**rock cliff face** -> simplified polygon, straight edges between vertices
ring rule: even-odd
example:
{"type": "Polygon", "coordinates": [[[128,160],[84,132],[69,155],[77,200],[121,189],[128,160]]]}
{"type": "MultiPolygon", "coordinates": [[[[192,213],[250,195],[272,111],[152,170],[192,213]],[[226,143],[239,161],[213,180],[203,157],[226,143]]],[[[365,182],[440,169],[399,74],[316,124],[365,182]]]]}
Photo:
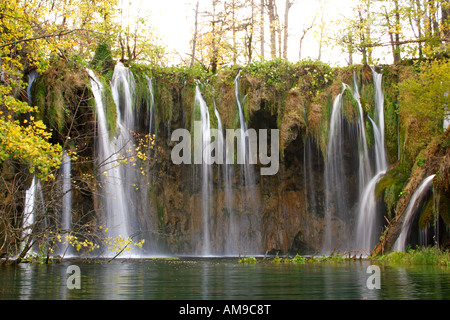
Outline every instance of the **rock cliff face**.
{"type": "MultiPolygon", "coordinates": [[[[223,168],[216,166],[213,180],[210,186],[213,194],[209,220],[211,251],[218,254],[234,253],[253,254],[297,252],[305,254],[313,253],[320,250],[323,234],[324,216],[321,210],[323,195],[321,167],[322,157],[320,151],[316,149],[311,154],[313,167],[310,173],[312,177],[305,177],[303,149],[305,145],[300,135],[286,149],[284,158],[281,162],[278,174],[271,176],[256,176],[255,184],[246,189],[241,183],[241,171],[239,165],[233,165],[234,173],[231,183],[232,203],[227,204],[227,191],[219,174],[223,168]],[[305,179],[311,179],[315,192],[314,196],[307,193],[311,190],[306,190],[305,179]],[[251,199],[245,200],[245,192],[252,195],[251,199]],[[234,218],[236,231],[230,230],[234,218]],[[233,236],[237,239],[228,239],[233,236]]],[[[201,206],[202,202],[202,194],[190,165],[174,165],[166,158],[164,169],[158,173],[155,185],[154,210],[160,214],[159,232],[162,236],[161,240],[170,252],[181,254],[195,254],[201,252],[202,242],[203,222],[201,206]]]]}
{"type": "Polygon", "coordinates": [[[446,130],[443,136],[433,140],[426,149],[424,153],[424,164],[415,166],[404,190],[403,195],[399,200],[395,210],[398,214],[391,220],[378,244],[373,250],[374,254],[381,254],[393,250],[394,245],[401,231],[403,223],[405,219],[405,213],[408,206],[415,191],[426,178],[431,175],[436,174],[433,180],[433,186],[430,191],[423,195],[415,204],[414,208],[415,216],[412,222],[412,230],[406,239],[408,243],[412,248],[416,245],[431,245],[438,244],[444,249],[450,247],[449,228],[450,207],[449,206],[450,193],[449,182],[449,170],[450,148],[449,149],[450,130],[446,130]],[[426,234],[426,230],[431,231],[420,240],[420,230],[426,234]]]}
{"type": "MultiPolygon", "coordinates": [[[[260,175],[261,163],[252,167],[253,181],[251,185],[244,185],[244,167],[240,165],[214,165],[212,177],[208,185],[211,196],[209,205],[208,232],[211,254],[242,254],[288,253],[313,254],[321,251],[325,230],[324,152],[322,139],[328,130],[319,127],[327,125],[327,109],[333,100],[334,86],[324,87],[321,93],[322,101],[312,100],[297,89],[290,89],[281,101],[271,98],[268,89],[263,89],[243,75],[242,91],[246,98],[245,107],[247,127],[253,129],[280,129],[280,165],[277,175],[260,175]],[[225,170],[231,171],[231,179],[227,186],[225,170]],[[270,109],[278,102],[278,109],[270,109]],[[313,124],[308,126],[308,120],[313,124]]],[[[158,215],[158,239],[161,248],[175,254],[202,254],[205,223],[202,207],[205,196],[202,192],[201,168],[197,165],[175,165],[169,157],[174,144],[170,139],[170,133],[177,129],[190,127],[182,119],[189,119],[190,115],[182,113],[189,108],[184,106],[180,95],[172,94],[173,106],[172,121],[159,121],[156,143],[159,151],[156,161],[151,201],[152,211],[158,215]]],[[[224,123],[232,126],[237,111],[233,85],[222,85],[217,107],[224,123]]],[[[354,206],[358,199],[355,160],[355,144],[348,142],[345,157],[349,159],[346,167],[349,184],[356,187],[345,191],[354,206]]],[[[333,238],[340,239],[343,243],[350,238],[349,221],[345,221],[336,214],[332,219],[333,238]]],[[[355,129],[351,121],[347,121],[344,129],[346,136],[351,137],[355,129]]]]}
{"type": "MultiPolygon", "coordinates": [[[[205,169],[201,164],[175,164],[170,154],[179,141],[171,141],[172,135],[177,129],[188,129],[192,137],[193,122],[201,120],[196,91],[196,80],[179,78],[172,74],[154,74],[151,82],[142,74],[135,71],[134,128],[126,128],[132,132],[132,148],[145,153],[146,158],[138,158],[133,152],[127,159],[136,158],[134,162],[120,163],[128,167],[134,180],[122,180],[122,184],[127,186],[126,206],[130,212],[128,223],[133,235],[146,239],[144,250],[149,254],[198,255],[263,255],[267,253],[315,254],[323,252],[325,239],[332,239],[332,247],[343,249],[360,249],[353,242],[357,220],[357,206],[361,192],[359,175],[361,122],[358,124],[358,101],[362,110],[370,160],[374,164],[374,137],[368,117],[374,118],[374,87],[370,67],[332,72],[320,65],[304,65],[274,77],[270,71],[262,75],[256,70],[233,70],[200,87],[209,112],[211,128],[237,129],[242,127],[242,118],[249,129],[279,130],[279,168],[275,175],[261,175],[262,162],[247,166],[240,164],[213,165],[205,169]],[[360,94],[357,101],[350,88],[343,94],[340,150],[342,185],[327,186],[325,177],[330,121],[334,100],[342,91],[342,83],[356,85],[360,94]],[[340,213],[335,204],[326,202],[329,191],[339,191],[348,210],[340,213]],[[239,73],[241,82],[235,82],[239,73]]],[[[116,195],[106,193],[101,177],[106,174],[96,159],[98,147],[98,117],[87,74],[82,72],[87,80],[84,87],[77,81],[78,104],[70,105],[66,111],[66,122],[61,125],[54,140],[77,152],[78,160],[72,163],[72,195],[74,230],[83,235],[107,223],[109,213],[104,203],[116,195]]],[[[422,176],[437,171],[435,192],[441,213],[440,241],[443,245],[448,242],[449,208],[449,151],[447,130],[446,136],[429,148],[427,165],[414,172],[406,189],[409,195],[418,185],[422,176]]],[[[394,210],[397,218],[390,218],[382,196],[377,201],[378,237],[384,231],[382,240],[374,252],[383,252],[390,249],[401,227],[401,215],[407,205],[408,197],[400,198],[394,210]],[[384,232],[387,218],[391,223],[384,232]]],[[[393,171],[396,167],[397,149],[397,123],[391,78],[384,83],[387,155],[393,171]]],[[[112,140],[121,133],[114,123],[121,111],[115,107],[111,91],[106,89],[102,98],[107,110],[108,126],[112,140]]],[[[16,168],[3,164],[5,184],[11,186],[16,168]]],[[[0,196],[3,202],[10,202],[11,195],[4,191],[0,196]]],[[[52,89],[39,86],[41,99],[52,89]]],[[[22,209],[19,204],[13,214],[19,220],[22,209]]],[[[58,204],[58,195],[56,191],[51,200],[58,204]]],[[[267,150],[271,150],[271,141],[269,137],[267,150]]],[[[392,71],[388,68],[384,73],[390,75],[392,71]]],[[[429,226],[432,218],[423,223],[429,226]]],[[[58,209],[51,211],[57,216],[58,209]]]]}

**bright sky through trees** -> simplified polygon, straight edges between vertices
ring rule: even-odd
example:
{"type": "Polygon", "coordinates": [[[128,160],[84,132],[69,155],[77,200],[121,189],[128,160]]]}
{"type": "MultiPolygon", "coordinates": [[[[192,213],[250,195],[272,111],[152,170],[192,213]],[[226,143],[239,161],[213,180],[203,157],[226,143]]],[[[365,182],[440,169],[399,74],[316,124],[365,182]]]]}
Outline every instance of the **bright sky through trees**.
{"type": "MultiPolygon", "coordinates": [[[[137,13],[142,15],[143,10],[149,10],[150,14],[151,23],[157,30],[160,35],[163,42],[168,47],[169,51],[176,50],[175,58],[179,60],[179,55],[184,56],[190,52],[190,42],[193,36],[194,20],[194,12],[196,0],[178,0],[150,1],[134,0],[132,5],[137,8],[137,13]]],[[[331,22],[342,17],[351,14],[351,9],[354,1],[332,0],[296,0],[289,13],[289,35],[288,58],[292,61],[297,61],[299,54],[299,42],[302,29],[308,27],[316,14],[316,24],[320,24],[321,14],[320,6],[323,5],[323,18],[325,22],[325,28],[333,28],[331,22]]],[[[319,47],[317,30],[312,30],[307,34],[303,43],[302,58],[309,58],[317,59],[318,55],[319,47]]],[[[345,54],[341,54],[341,49],[326,45],[323,49],[321,60],[333,64],[338,63],[346,66],[345,54]]],[[[279,13],[282,19],[284,9],[285,1],[277,0],[277,4],[279,13]]],[[[200,11],[204,11],[206,6],[212,1],[208,0],[200,0],[200,11]]],[[[266,39],[270,35],[266,30],[266,39]]]]}

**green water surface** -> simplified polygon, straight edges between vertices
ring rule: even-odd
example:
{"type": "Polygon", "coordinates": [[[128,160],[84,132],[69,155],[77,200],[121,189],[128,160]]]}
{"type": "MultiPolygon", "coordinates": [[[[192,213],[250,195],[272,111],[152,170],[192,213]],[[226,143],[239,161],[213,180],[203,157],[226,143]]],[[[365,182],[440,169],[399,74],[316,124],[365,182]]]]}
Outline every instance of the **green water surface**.
{"type": "Polygon", "coordinates": [[[83,262],[75,260],[51,265],[23,264],[15,266],[0,266],[0,300],[36,299],[67,300],[75,299],[116,300],[262,300],[334,300],[339,299],[354,300],[398,300],[402,299],[433,300],[450,300],[450,268],[435,266],[379,266],[379,289],[367,287],[373,274],[368,272],[369,261],[330,263],[282,264],[268,263],[244,264],[238,263],[237,259],[209,259],[188,258],[172,261],[150,260],[114,260],[110,263],[102,262],[83,262]],[[67,282],[76,283],[73,277],[74,273],[67,273],[70,265],[77,265],[80,271],[79,288],[69,288],[67,282]]]}

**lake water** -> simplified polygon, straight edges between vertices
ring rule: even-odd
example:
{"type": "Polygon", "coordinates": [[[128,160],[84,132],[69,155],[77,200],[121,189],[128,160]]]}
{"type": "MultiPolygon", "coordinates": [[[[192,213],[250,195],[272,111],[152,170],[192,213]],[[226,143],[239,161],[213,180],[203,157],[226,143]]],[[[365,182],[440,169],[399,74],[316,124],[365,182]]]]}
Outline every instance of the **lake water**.
{"type": "Polygon", "coordinates": [[[22,264],[15,266],[0,266],[0,300],[36,299],[67,300],[239,300],[334,300],[338,299],[353,300],[415,300],[450,300],[450,268],[435,266],[380,266],[379,273],[368,273],[369,261],[344,262],[336,263],[276,264],[272,263],[240,264],[237,258],[186,258],[174,261],[148,260],[114,260],[109,263],[103,262],[83,262],[75,260],[50,265],[22,264]],[[79,267],[79,289],[68,288],[67,281],[73,274],[67,270],[72,265],[79,267]],[[373,283],[370,277],[379,275],[380,288],[368,289],[368,282],[373,283]]]}

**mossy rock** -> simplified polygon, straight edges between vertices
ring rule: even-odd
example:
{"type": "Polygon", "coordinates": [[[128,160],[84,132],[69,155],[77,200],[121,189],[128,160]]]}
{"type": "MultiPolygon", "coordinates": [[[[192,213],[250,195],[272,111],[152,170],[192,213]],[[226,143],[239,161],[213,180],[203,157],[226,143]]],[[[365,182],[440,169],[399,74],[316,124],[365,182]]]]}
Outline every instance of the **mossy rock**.
{"type": "Polygon", "coordinates": [[[435,220],[435,217],[433,207],[433,200],[432,198],[427,201],[427,202],[420,214],[419,221],[419,229],[423,229],[433,224],[435,220]]]}
{"type": "Polygon", "coordinates": [[[70,121],[82,102],[89,98],[90,84],[84,69],[72,66],[64,60],[59,58],[52,58],[50,66],[47,70],[36,79],[32,89],[33,104],[38,107],[39,112],[36,117],[44,122],[49,129],[53,130],[57,134],[52,138],[57,142],[63,142],[70,126],[70,121]]]}
{"type": "Polygon", "coordinates": [[[389,217],[392,217],[393,210],[396,206],[399,199],[402,191],[406,184],[405,175],[400,172],[397,168],[394,168],[389,171],[386,174],[377,184],[375,190],[375,195],[377,200],[383,198],[388,210],[389,217]]]}
{"type": "Polygon", "coordinates": [[[105,75],[109,72],[113,70],[115,65],[115,62],[112,57],[112,54],[110,46],[106,43],[100,43],[97,47],[93,58],[91,62],[90,63],[90,68],[94,69],[100,73],[100,74],[105,75]]]}

